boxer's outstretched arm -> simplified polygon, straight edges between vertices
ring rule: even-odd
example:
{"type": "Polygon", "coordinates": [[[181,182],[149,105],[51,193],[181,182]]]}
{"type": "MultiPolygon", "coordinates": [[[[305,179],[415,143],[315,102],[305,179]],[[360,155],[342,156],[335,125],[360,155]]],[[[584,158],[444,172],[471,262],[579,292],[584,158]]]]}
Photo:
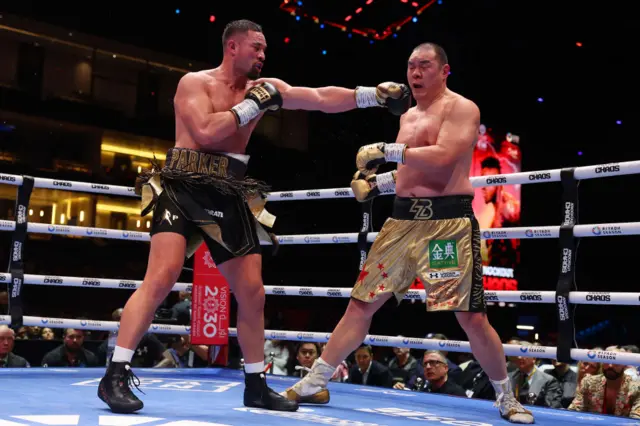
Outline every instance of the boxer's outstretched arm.
{"type": "Polygon", "coordinates": [[[283,109],[318,111],[326,113],[338,113],[348,111],[357,108],[355,89],[349,89],[341,87],[331,86],[318,88],[300,87],[292,86],[283,93],[283,109]]]}
{"type": "Polygon", "coordinates": [[[406,112],[411,106],[410,90],[407,85],[393,82],[383,82],[374,87],[359,86],[354,89],[332,86],[318,88],[300,87],[293,87],[281,80],[274,78],[262,78],[254,81],[253,86],[266,82],[276,87],[282,98],[282,108],[292,110],[299,110],[318,111],[328,113],[338,113],[348,111],[356,108],[385,107],[393,115],[400,116],[406,112]]]}
{"type": "Polygon", "coordinates": [[[318,88],[300,87],[292,86],[279,79],[273,78],[262,78],[255,81],[254,84],[258,84],[262,82],[267,82],[273,84],[281,94],[283,100],[282,109],[297,110],[319,111],[327,113],[336,113],[348,111],[358,107],[356,102],[355,89],[349,89],[341,87],[331,86],[318,88]]]}
{"type": "Polygon", "coordinates": [[[176,113],[188,129],[195,142],[203,146],[214,144],[228,137],[237,131],[238,126],[235,114],[229,110],[219,112],[215,112],[206,90],[204,82],[197,74],[186,74],[179,82],[174,100],[174,105],[176,113]]]}
{"type": "Polygon", "coordinates": [[[430,146],[407,148],[404,153],[404,163],[410,167],[421,169],[450,165],[463,155],[472,150],[477,137],[480,120],[480,110],[471,100],[461,99],[454,105],[442,125],[436,143],[430,146]]]}

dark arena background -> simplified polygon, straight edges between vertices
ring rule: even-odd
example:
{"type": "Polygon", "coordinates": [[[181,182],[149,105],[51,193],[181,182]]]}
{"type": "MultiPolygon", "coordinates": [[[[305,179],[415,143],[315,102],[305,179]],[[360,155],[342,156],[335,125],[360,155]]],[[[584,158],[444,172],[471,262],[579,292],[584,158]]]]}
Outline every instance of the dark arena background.
{"type": "MultiPolygon", "coordinates": [[[[565,218],[563,186],[560,181],[498,186],[517,201],[518,220],[508,225],[528,230],[522,238],[483,239],[485,291],[518,291],[518,300],[504,302],[502,292],[487,298],[489,319],[505,345],[511,338],[537,346],[587,349],[640,344],[637,324],[640,289],[635,272],[639,232],[612,226],[602,231],[603,225],[640,222],[633,206],[640,183],[640,170],[617,176],[626,163],[640,160],[636,129],[639,87],[634,55],[638,45],[636,15],[616,1],[591,5],[576,1],[554,2],[425,0],[259,0],[240,2],[51,2],[21,0],[0,2],[0,220],[17,221],[17,188],[9,176],[27,176],[108,186],[133,187],[139,172],[174,145],[175,128],[173,100],[178,80],[188,72],[217,67],[222,59],[221,33],[229,20],[250,19],[261,25],[268,44],[262,77],[277,77],[294,86],[374,86],[385,81],[406,82],[407,59],[416,45],[429,41],[442,45],[452,65],[447,87],[474,101],[480,107],[482,123],[471,176],[533,172],[527,180],[545,180],[547,171],[592,166],[612,176],[577,181],[576,224],[599,224],[591,238],[577,238],[571,291],[590,292],[585,302],[569,306],[574,334],[568,337],[559,330],[559,308],[554,298],[564,265],[559,238],[535,238],[531,227],[559,228],[565,218]],[[495,156],[503,168],[486,174],[480,164],[487,156],[495,156]],[[630,293],[625,303],[615,304],[613,293],[630,293]]],[[[395,142],[400,120],[383,109],[371,108],[336,114],[281,110],[265,114],[248,143],[249,175],[268,182],[274,192],[348,187],[355,170],[354,158],[359,147],[374,142],[395,142]]],[[[25,284],[19,292],[24,316],[111,321],[133,290],[92,288],[91,279],[143,280],[150,244],[111,238],[89,238],[46,233],[27,233],[22,248],[23,274],[86,278],[77,286],[25,284]]],[[[54,189],[34,188],[26,214],[30,224],[91,227],[148,233],[150,216],[141,217],[139,198],[65,190],[64,183],[54,189]]],[[[281,244],[276,257],[264,249],[263,278],[265,286],[352,288],[359,273],[360,253],[356,243],[343,244],[281,244]]],[[[351,198],[267,202],[267,209],[278,218],[272,232],[278,235],[358,233],[362,224],[361,206],[351,198]]],[[[348,297],[322,298],[267,294],[264,320],[267,329],[331,333],[348,304],[348,297]]],[[[371,335],[429,339],[440,332],[450,341],[469,341],[452,312],[426,313],[423,299],[386,305],[373,317],[371,335]]],[[[55,327],[53,342],[16,339],[14,352],[40,368],[43,355],[64,341],[64,329],[55,327]]],[[[372,226],[377,233],[391,212],[393,196],[381,196],[373,202],[372,226]]],[[[482,187],[477,187],[473,206],[482,228],[494,228],[482,187]]],[[[181,300],[178,292],[172,292],[155,315],[160,324],[183,324],[169,314],[181,300]]],[[[243,360],[236,338],[231,336],[221,366],[237,371],[243,360]]],[[[0,259],[7,259],[11,274],[14,233],[10,227],[0,231],[0,259]]],[[[0,282],[0,315],[10,315],[12,285],[0,282]]],[[[85,347],[96,352],[109,334],[102,329],[85,338],[85,347]]],[[[382,362],[393,357],[392,346],[373,344],[373,358],[382,362]]],[[[40,424],[36,419],[3,418],[6,405],[0,402],[0,424],[40,424]]],[[[276,417],[218,419],[219,424],[256,424],[276,417]]],[[[194,263],[189,259],[178,282],[192,283],[194,263]]],[[[231,297],[230,327],[236,327],[236,304],[231,297]]],[[[502,422],[490,409],[486,425],[502,422]]],[[[447,355],[456,363],[464,362],[454,350],[447,355]]],[[[298,341],[287,341],[288,349],[294,356],[298,341]]],[[[362,420],[372,422],[397,421],[388,417],[362,420]]],[[[411,353],[421,362],[423,350],[414,348],[411,353]]],[[[161,339],[168,348],[175,343],[175,337],[161,339]]],[[[204,364],[220,367],[220,358],[204,364]]]]}

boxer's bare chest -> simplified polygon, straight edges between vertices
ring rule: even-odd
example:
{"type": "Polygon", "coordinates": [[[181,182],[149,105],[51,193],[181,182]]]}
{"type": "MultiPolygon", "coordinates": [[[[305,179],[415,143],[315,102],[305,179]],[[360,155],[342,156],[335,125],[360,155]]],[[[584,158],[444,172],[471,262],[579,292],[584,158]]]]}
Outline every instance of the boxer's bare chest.
{"type": "MultiPolygon", "coordinates": [[[[468,193],[472,190],[468,178],[464,172],[456,172],[456,164],[436,168],[424,169],[402,165],[398,165],[396,193],[400,196],[422,196],[426,197],[468,193]]],[[[456,98],[455,96],[445,96],[425,109],[411,108],[402,118],[397,143],[402,143],[414,148],[435,145],[438,140],[443,124],[456,98]]]]}
{"type": "Polygon", "coordinates": [[[216,112],[228,110],[235,105],[244,99],[245,90],[241,90],[231,87],[226,83],[211,79],[206,86],[208,96],[216,112]]]}
{"type": "MultiPolygon", "coordinates": [[[[232,88],[228,85],[213,79],[207,86],[207,94],[215,112],[220,112],[229,111],[231,108],[244,100],[245,90],[238,90],[232,88]]],[[[233,134],[219,143],[216,147],[211,149],[213,151],[244,154],[251,135],[262,115],[262,113],[245,126],[241,127],[233,134]]]]}
{"type": "Polygon", "coordinates": [[[401,124],[398,135],[397,143],[402,143],[412,147],[418,147],[432,145],[436,143],[444,119],[446,103],[442,100],[432,105],[426,110],[420,110],[416,107],[412,108],[403,118],[401,124]]]}

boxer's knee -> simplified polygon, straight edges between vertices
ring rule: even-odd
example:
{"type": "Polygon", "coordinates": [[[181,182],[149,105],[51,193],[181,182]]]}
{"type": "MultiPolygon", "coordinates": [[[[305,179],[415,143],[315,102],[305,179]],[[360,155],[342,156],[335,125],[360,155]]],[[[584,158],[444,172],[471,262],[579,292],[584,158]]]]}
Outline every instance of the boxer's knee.
{"type": "Polygon", "coordinates": [[[378,309],[377,304],[369,303],[364,302],[354,298],[351,298],[345,313],[345,316],[357,317],[358,318],[367,319],[372,317],[378,309]]]}
{"type": "Polygon", "coordinates": [[[234,294],[234,296],[243,315],[251,312],[255,312],[261,315],[264,309],[265,297],[265,292],[262,279],[262,267],[261,256],[256,254],[252,254],[246,256],[235,258],[221,264],[218,267],[227,281],[234,294]]]}
{"type": "Polygon", "coordinates": [[[486,314],[482,312],[456,312],[456,316],[460,325],[467,334],[472,333],[476,334],[482,331],[488,326],[488,322],[486,314]]]}
{"type": "Polygon", "coordinates": [[[181,234],[170,232],[163,232],[153,235],[151,238],[150,251],[148,264],[143,283],[139,290],[144,293],[145,299],[153,300],[158,305],[169,293],[179,278],[184,262],[186,243],[186,238],[181,234]]]}
{"type": "Polygon", "coordinates": [[[156,267],[148,270],[142,285],[140,289],[145,292],[147,297],[157,302],[160,302],[165,299],[177,281],[182,271],[182,263],[169,263],[160,264],[156,267]]]}
{"type": "Polygon", "coordinates": [[[239,309],[246,313],[250,312],[263,313],[265,302],[265,292],[262,280],[259,276],[258,278],[249,279],[235,286],[236,290],[234,295],[238,303],[239,309]]]}

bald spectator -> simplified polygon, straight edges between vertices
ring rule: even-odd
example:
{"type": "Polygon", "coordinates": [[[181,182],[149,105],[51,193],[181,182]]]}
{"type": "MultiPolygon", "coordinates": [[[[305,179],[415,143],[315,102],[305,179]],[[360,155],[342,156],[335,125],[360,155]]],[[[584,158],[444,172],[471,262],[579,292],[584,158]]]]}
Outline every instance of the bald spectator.
{"type": "MultiPolygon", "coordinates": [[[[440,350],[438,352],[442,353],[445,358],[448,365],[448,376],[456,381],[462,371],[458,365],[451,361],[448,357],[448,351],[440,350]]],[[[447,336],[443,334],[439,333],[430,333],[426,335],[426,339],[440,340],[445,341],[449,340],[447,336]]],[[[417,366],[419,370],[422,370],[422,366],[418,362],[417,366]]]]}
{"type": "Polygon", "coordinates": [[[0,368],[21,368],[30,367],[29,363],[23,358],[13,353],[12,352],[15,340],[15,331],[5,325],[0,325],[0,368]]]}
{"type": "Polygon", "coordinates": [[[450,395],[466,397],[466,391],[452,380],[448,375],[449,367],[447,358],[439,351],[430,350],[425,352],[423,359],[423,367],[426,380],[426,385],[422,390],[425,392],[438,393],[450,395]]]}
{"type": "MultiPolygon", "coordinates": [[[[448,375],[449,368],[447,359],[440,351],[428,350],[424,353],[422,365],[424,372],[424,376],[427,380],[417,390],[424,392],[443,394],[456,396],[467,397],[466,392],[463,388],[452,380],[448,375]]],[[[393,388],[400,389],[406,389],[402,383],[397,383],[393,388]]]]}
{"type": "MultiPolygon", "coordinates": [[[[425,379],[423,366],[421,362],[417,362],[411,373],[409,380],[405,383],[405,387],[410,388],[415,388],[417,382],[423,382],[425,379]]],[[[438,350],[444,356],[448,366],[448,377],[460,385],[459,379],[462,372],[460,367],[448,358],[448,351],[438,350]]],[[[426,339],[439,340],[445,341],[449,339],[444,334],[438,333],[430,333],[426,335],[426,339]]]]}

